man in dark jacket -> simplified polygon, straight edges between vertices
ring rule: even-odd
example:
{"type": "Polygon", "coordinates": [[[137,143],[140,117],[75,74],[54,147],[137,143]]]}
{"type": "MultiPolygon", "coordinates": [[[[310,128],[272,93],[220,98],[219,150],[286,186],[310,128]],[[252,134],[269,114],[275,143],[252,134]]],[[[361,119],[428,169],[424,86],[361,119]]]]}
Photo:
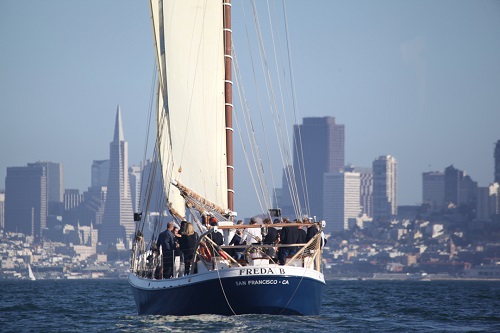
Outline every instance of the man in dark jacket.
{"type": "MultiPolygon", "coordinates": [[[[280,243],[284,245],[287,244],[297,244],[299,237],[299,230],[296,226],[282,227],[280,234],[280,243]]],[[[296,253],[297,249],[296,247],[279,247],[279,251],[278,256],[280,265],[284,265],[287,256],[292,255],[296,253]]],[[[288,218],[284,218],[284,223],[290,223],[290,220],[288,218]]]]}
{"type": "Polygon", "coordinates": [[[311,224],[307,226],[307,229],[306,242],[308,242],[318,233],[318,229],[316,225],[315,224],[311,224]]]}
{"type": "MultiPolygon", "coordinates": [[[[242,243],[242,232],[241,230],[237,230],[228,245],[240,246],[242,243]]],[[[238,248],[234,249],[229,249],[231,255],[235,260],[239,260],[243,259],[243,253],[244,249],[242,248],[238,248]]]]}
{"type": "MultiPolygon", "coordinates": [[[[224,243],[224,241],[222,233],[216,231],[206,236],[209,238],[216,244],[219,246],[223,245],[224,243]]],[[[216,218],[215,217],[211,217],[210,220],[210,227],[213,228],[218,226],[218,222],[216,218]]]]}
{"type": "Polygon", "coordinates": [[[159,234],[156,245],[159,250],[160,245],[162,249],[163,267],[163,277],[164,279],[172,277],[173,273],[174,259],[174,251],[176,247],[175,242],[175,237],[173,233],[174,226],[174,222],[168,222],[166,230],[159,234]]]}
{"type": "MultiPolygon", "coordinates": [[[[272,228],[272,223],[271,219],[267,218],[263,220],[263,225],[264,223],[262,235],[264,236],[263,240],[263,244],[266,245],[274,245],[277,243],[279,235],[277,230],[273,227],[272,228]]],[[[270,256],[274,261],[276,256],[276,251],[275,247],[267,247],[269,248],[265,248],[264,252],[270,256]]]]}

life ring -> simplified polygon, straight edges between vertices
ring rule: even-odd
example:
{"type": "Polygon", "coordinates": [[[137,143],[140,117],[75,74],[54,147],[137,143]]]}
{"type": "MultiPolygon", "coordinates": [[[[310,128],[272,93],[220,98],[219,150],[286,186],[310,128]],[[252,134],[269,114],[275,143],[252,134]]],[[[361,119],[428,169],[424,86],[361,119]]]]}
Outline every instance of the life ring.
{"type": "Polygon", "coordinates": [[[211,252],[210,251],[204,242],[200,242],[199,247],[199,253],[204,260],[210,262],[212,258],[211,252]]]}

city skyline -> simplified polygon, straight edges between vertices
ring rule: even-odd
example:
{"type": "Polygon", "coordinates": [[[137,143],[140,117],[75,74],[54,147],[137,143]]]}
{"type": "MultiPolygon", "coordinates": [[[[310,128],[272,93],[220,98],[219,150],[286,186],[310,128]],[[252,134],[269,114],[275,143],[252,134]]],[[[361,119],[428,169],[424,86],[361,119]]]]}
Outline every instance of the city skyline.
{"type": "MultiPolygon", "coordinates": [[[[443,171],[449,164],[466,171],[481,187],[493,182],[493,147],[500,137],[500,39],[500,3],[493,1],[462,1],[403,3],[396,1],[371,2],[367,1],[342,2],[319,1],[314,4],[322,10],[298,3],[286,3],[300,118],[331,116],[345,126],[345,163],[368,167],[378,155],[393,155],[398,161],[398,202],[402,205],[422,202],[421,176],[424,171],[443,171]]],[[[122,107],[124,128],[129,144],[129,165],[137,165],[142,161],[154,60],[148,2],[119,1],[76,3],[56,1],[45,4],[30,1],[21,3],[0,3],[0,37],[3,47],[3,60],[0,64],[0,118],[4,128],[0,137],[0,188],[5,188],[6,166],[21,166],[37,161],[50,161],[63,164],[65,187],[86,190],[90,185],[92,161],[106,159],[117,103],[122,107]]],[[[248,180],[244,158],[237,153],[235,160],[236,211],[242,216],[253,214],[258,208],[248,180]]],[[[245,34],[240,3],[235,1],[233,8],[235,44],[245,34]]],[[[273,166],[274,177],[281,178],[282,165],[273,166]]]]}

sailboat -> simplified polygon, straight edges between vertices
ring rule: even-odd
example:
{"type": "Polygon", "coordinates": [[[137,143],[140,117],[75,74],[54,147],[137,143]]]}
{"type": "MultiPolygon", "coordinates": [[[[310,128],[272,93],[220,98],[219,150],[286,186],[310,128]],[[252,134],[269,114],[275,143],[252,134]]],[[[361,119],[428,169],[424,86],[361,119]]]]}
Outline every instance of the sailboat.
{"type": "MultiPolygon", "coordinates": [[[[158,239],[160,231],[165,230],[160,216],[146,213],[153,200],[144,201],[142,212],[133,214],[137,225],[132,251],[129,280],[139,315],[188,315],[207,314],[230,315],[253,314],[292,315],[319,315],[325,283],[322,271],[322,230],[324,222],[302,216],[292,223],[281,216],[280,209],[269,209],[266,214],[274,223],[237,224],[234,206],[232,138],[233,133],[231,9],[230,0],[194,0],[172,1],[151,0],[150,5],[157,65],[156,120],[156,140],[153,156],[156,163],[153,171],[156,175],[142,178],[163,180],[165,221],[174,221],[176,225],[194,225],[198,231],[190,265],[183,266],[182,255],[164,253],[158,239]],[[279,231],[284,239],[285,230],[313,228],[311,236],[305,241],[263,243],[263,239],[272,228],[279,231]],[[228,245],[235,234],[248,235],[245,242],[228,245]],[[154,219],[151,237],[147,236],[147,224],[154,219]],[[216,233],[223,234],[223,244],[216,243],[216,233]],[[173,270],[166,277],[164,268],[169,265],[173,270]]],[[[152,189],[145,188],[142,192],[153,193],[152,189]]]]}
{"type": "Polygon", "coordinates": [[[33,281],[37,280],[36,279],[36,278],[32,270],[31,264],[28,264],[28,278],[33,281]]]}

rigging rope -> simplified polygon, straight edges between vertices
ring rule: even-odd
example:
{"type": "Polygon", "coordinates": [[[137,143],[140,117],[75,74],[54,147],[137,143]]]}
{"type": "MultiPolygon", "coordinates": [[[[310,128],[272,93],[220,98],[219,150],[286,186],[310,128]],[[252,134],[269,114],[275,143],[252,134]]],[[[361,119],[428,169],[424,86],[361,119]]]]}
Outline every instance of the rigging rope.
{"type": "MultiPolygon", "coordinates": [[[[290,74],[291,84],[292,97],[293,107],[295,119],[295,123],[299,124],[298,109],[296,99],[293,66],[291,51],[291,44],[289,36],[288,23],[288,18],[287,20],[285,1],[282,1],[283,7],[284,21],[285,27],[286,37],[288,56],[289,62],[288,60],[290,74]]],[[[301,155],[299,159],[299,165],[300,175],[304,185],[303,188],[304,199],[304,203],[306,207],[306,211],[307,215],[310,215],[310,211],[308,193],[305,168],[304,161],[304,157],[302,153],[302,140],[300,130],[300,126],[297,126],[297,130],[299,139],[299,144],[301,155]]],[[[300,205],[300,200],[298,200],[298,204],[300,205]]],[[[298,207],[300,211],[300,206],[298,206],[298,207]]],[[[297,144],[294,142],[295,146],[297,144]]]]}
{"type": "MultiPolygon", "coordinates": [[[[244,112],[248,113],[248,106],[246,103],[247,100],[245,96],[245,92],[243,88],[242,84],[240,84],[241,76],[238,63],[238,59],[235,48],[233,46],[233,57],[234,63],[235,81],[238,93],[241,109],[247,130],[246,133],[250,135],[248,130],[247,119],[244,112]]],[[[259,194],[256,183],[253,170],[250,163],[249,156],[245,143],[243,139],[243,132],[239,122],[237,113],[234,113],[234,117],[243,151],[252,182],[261,210],[261,211],[265,211],[263,205],[261,201],[261,197],[259,194]]],[[[251,143],[253,142],[250,140],[248,141],[251,143]]]]}
{"type": "MultiPolygon", "coordinates": [[[[273,19],[268,1],[267,6],[271,40],[273,45],[272,52],[274,59],[278,89],[276,94],[269,64],[260,22],[257,15],[258,11],[255,0],[250,0],[256,34],[258,42],[260,63],[270,110],[273,117],[273,124],[287,184],[283,184],[283,187],[288,186],[290,197],[296,216],[303,216],[291,153],[291,142],[294,142],[293,147],[301,147],[300,129],[296,132],[298,137],[294,135],[294,139],[290,140],[288,128],[288,122],[285,110],[284,91],[282,81],[286,79],[286,70],[283,66],[283,75],[280,75],[278,60],[278,53],[283,64],[284,63],[280,40],[279,29],[274,29],[273,19]],[[279,116],[282,111],[283,117],[279,116]],[[280,102],[278,107],[278,97],[280,102]]],[[[233,47],[233,52],[236,66],[234,67],[242,113],[254,168],[256,174],[254,179],[253,172],[249,169],[254,183],[254,187],[259,198],[260,206],[264,205],[267,212],[272,204],[271,196],[276,197],[276,192],[270,193],[267,185],[255,131],[243,88],[240,89],[241,75],[237,60],[236,53],[233,47]]],[[[254,87],[257,93],[257,100],[262,133],[265,142],[264,146],[268,164],[272,170],[270,149],[267,138],[266,122],[264,120],[263,104],[260,97],[254,58],[251,47],[248,50],[254,82],[254,87]]],[[[292,96],[292,102],[295,118],[297,120],[297,109],[295,97],[288,27],[285,23],[286,31],[288,66],[290,73],[292,96]]],[[[309,213],[309,208],[307,192],[307,184],[304,179],[303,156],[300,158],[301,149],[295,148],[300,161],[299,166],[299,174],[302,180],[306,209],[309,213]]],[[[248,44],[250,45],[250,38],[245,9],[242,5],[243,18],[248,44]]],[[[271,172],[270,178],[273,188],[276,188],[274,176],[271,172]]],[[[283,3],[284,19],[287,23],[285,8],[283,3]]],[[[250,158],[246,157],[248,167],[250,158]]],[[[244,146],[242,134],[240,140],[244,146]]],[[[244,148],[246,156],[249,152],[244,148]]],[[[273,18],[277,21],[276,14],[273,18]]],[[[238,129],[240,126],[237,118],[238,129]]]]}

